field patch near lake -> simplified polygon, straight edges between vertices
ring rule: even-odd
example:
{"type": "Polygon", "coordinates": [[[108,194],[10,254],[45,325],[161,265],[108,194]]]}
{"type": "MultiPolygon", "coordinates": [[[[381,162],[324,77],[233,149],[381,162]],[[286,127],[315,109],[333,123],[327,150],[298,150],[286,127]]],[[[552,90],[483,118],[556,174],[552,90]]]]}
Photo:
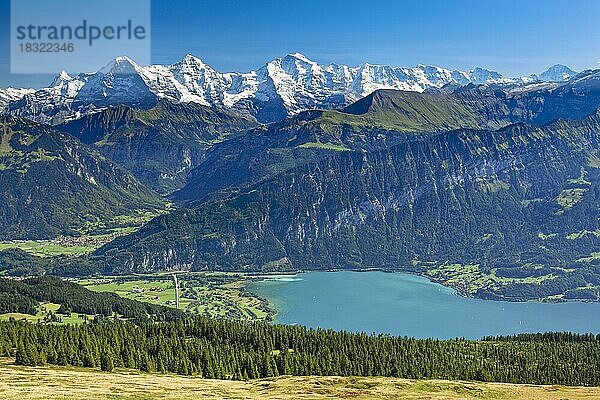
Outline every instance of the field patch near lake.
{"type": "MultiPolygon", "coordinates": [[[[178,275],[180,286],[180,308],[194,314],[215,318],[225,318],[239,320],[269,320],[273,313],[266,301],[245,288],[249,282],[258,278],[246,275],[229,273],[185,273],[178,275]]],[[[165,274],[155,274],[157,275],[96,278],[83,280],[78,282],[90,290],[100,292],[113,292],[122,297],[163,306],[175,307],[175,286],[171,275],[165,274]]]]}

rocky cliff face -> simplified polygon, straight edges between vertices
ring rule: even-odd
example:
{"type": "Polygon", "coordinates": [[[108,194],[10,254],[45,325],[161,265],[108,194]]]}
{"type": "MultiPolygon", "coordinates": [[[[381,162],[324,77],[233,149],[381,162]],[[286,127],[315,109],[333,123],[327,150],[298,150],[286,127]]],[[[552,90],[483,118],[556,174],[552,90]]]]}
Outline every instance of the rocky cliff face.
{"type": "Polygon", "coordinates": [[[0,89],[0,110],[4,109],[9,102],[17,101],[27,94],[30,94],[36,91],[34,89],[20,88],[13,88],[9,87],[0,89]]]}

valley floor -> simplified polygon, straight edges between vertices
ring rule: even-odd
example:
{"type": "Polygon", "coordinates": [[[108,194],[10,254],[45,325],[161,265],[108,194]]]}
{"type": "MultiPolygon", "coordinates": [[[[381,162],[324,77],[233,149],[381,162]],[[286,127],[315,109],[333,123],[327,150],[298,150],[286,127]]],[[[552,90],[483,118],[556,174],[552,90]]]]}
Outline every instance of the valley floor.
{"type": "Polygon", "coordinates": [[[0,399],[68,399],[75,398],[80,400],[103,399],[292,399],[319,399],[342,398],[365,399],[430,399],[434,400],[467,399],[518,399],[537,400],[600,399],[600,388],[522,385],[434,380],[412,380],[389,378],[320,377],[284,377],[243,382],[235,381],[209,380],[168,375],[142,374],[129,371],[106,373],[90,369],[50,367],[24,367],[12,365],[12,360],[2,359],[0,363],[0,399]]]}
{"type": "MultiPolygon", "coordinates": [[[[181,289],[180,302],[181,309],[195,315],[200,315],[210,318],[225,318],[235,320],[271,320],[275,311],[267,301],[247,290],[248,283],[262,278],[258,276],[237,273],[217,272],[213,273],[205,272],[189,272],[178,275],[181,289]]],[[[170,307],[175,307],[175,290],[172,275],[164,274],[149,274],[145,276],[122,276],[84,279],[76,282],[95,292],[113,292],[124,298],[170,307]]]]}

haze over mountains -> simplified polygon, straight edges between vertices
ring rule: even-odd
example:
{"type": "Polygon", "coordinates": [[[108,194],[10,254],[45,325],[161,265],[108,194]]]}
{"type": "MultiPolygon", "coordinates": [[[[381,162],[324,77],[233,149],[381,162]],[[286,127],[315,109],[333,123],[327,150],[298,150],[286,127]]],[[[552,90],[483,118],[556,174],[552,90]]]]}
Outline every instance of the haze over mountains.
{"type": "Polygon", "coordinates": [[[151,107],[160,99],[183,103],[191,102],[226,110],[264,123],[276,121],[309,109],[327,109],[345,106],[379,89],[393,89],[419,92],[448,85],[485,84],[519,85],[538,81],[559,82],[567,80],[577,73],[564,66],[556,65],[539,75],[515,78],[504,77],[500,73],[482,68],[476,68],[470,71],[451,70],[429,65],[420,65],[410,68],[365,64],[356,67],[334,64],[322,66],[298,52],[270,61],[257,70],[244,73],[232,72],[224,73],[217,71],[195,56],[188,55],[173,65],[140,66],[127,57],[119,57],[97,72],[72,76],[63,71],[50,86],[36,91],[7,89],[0,90],[0,109],[4,105],[6,113],[55,124],[113,105],[125,105],[144,108],[151,107]]]}

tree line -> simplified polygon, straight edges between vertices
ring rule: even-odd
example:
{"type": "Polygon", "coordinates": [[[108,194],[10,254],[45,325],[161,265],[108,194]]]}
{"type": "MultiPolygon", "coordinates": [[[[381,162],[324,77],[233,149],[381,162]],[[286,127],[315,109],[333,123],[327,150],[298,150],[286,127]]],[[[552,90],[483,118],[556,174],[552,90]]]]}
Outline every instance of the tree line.
{"type": "Polygon", "coordinates": [[[0,278],[0,313],[16,312],[35,315],[39,306],[39,302],[46,301],[61,304],[60,313],[75,312],[85,314],[102,316],[106,317],[116,315],[123,318],[139,321],[150,319],[158,321],[169,321],[184,318],[184,312],[166,307],[123,298],[114,293],[106,292],[101,293],[91,291],[84,287],[75,283],[66,281],[60,278],[51,276],[42,276],[20,280],[0,278]]]}
{"type": "Polygon", "coordinates": [[[172,373],[210,378],[241,380],[286,375],[384,376],[389,377],[492,381],[515,383],[578,385],[600,385],[600,335],[553,334],[490,338],[479,341],[418,339],[304,328],[305,327],[191,318],[172,322],[147,322],[103,321],[81,325],[32,324],[14,321],[0,323],[0,355],[15,357],[17,363],[23,365],[64,365],[97,368],[107,371],[117,368],[130,368],[149,372],[172,373]]]}

